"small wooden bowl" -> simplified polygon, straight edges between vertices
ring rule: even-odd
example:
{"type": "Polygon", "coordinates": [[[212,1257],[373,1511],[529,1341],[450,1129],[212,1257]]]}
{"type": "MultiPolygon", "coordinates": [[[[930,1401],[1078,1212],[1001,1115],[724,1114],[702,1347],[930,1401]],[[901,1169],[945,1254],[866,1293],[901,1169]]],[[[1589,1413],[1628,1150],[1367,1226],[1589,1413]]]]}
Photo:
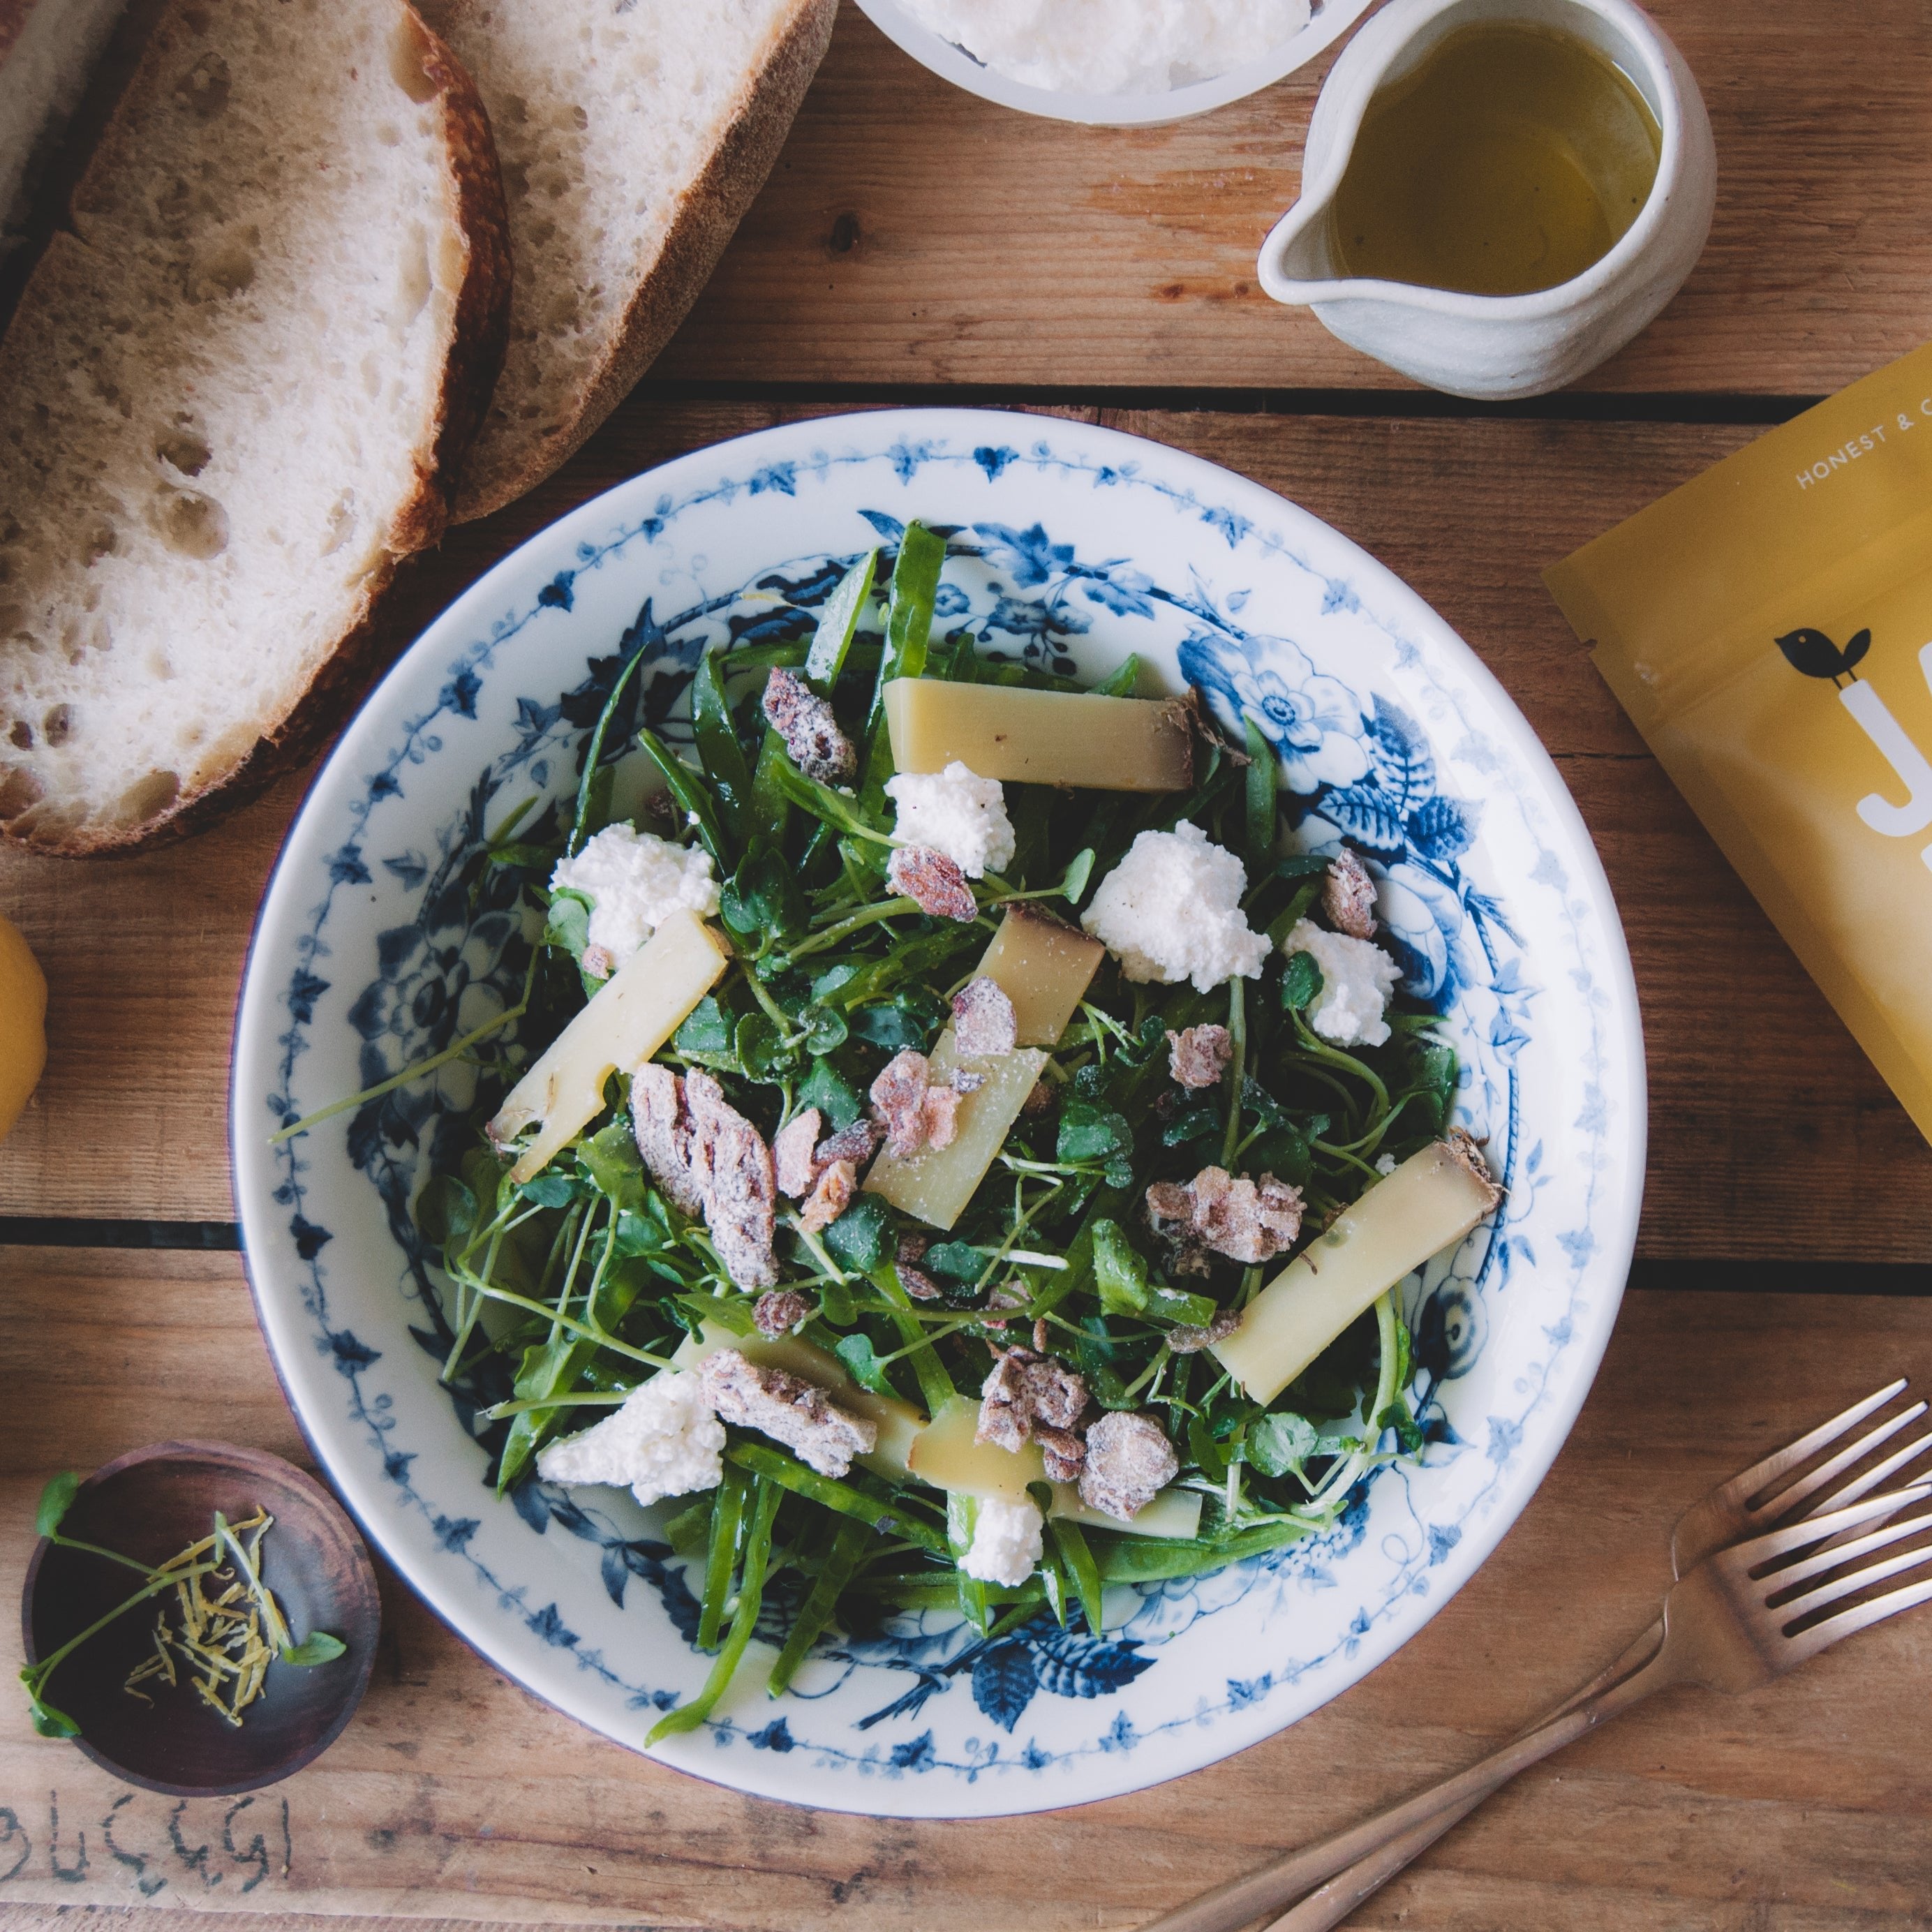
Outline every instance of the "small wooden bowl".
{"type": "MultiPolygon", "coordinates": [[[[214,1510],[238,1522],[263,1506],[275,1520],[262,1545],[263,1575],[298,1642],[319,1630],[341,1638],[347,1654],[315,1667],[272,1664],[261,1697],[245,1708],[238,1730],[206,1707],[184,1678],[178,1688],[148,1682],[152,1706],[124,1692],[126,1676],[152,1649],[158,1599],[129,1612],[65,1659],[48,1681],[46,1698],[80,1726],[80,1749],[115,1776],[151,1790],[184,1797],[238,1794],[280,1781],[312,1760],[338,1736],[360,1701],[370,1678],[380,1625],[380,1600],[367,1550],[347,1515],[317,1482],[273,1455],[213,1442],[169,1442],[134,1450],[104,1466],[82,1483],[62,1528],[62,1533],[157,1564],[208,1533],[214,1510]]],[[[26,1659],[34,1662],[129,1595],[140,1579],[123,1566],[41,1540],[27,1570],[21,1609],[26,1659]]]]}

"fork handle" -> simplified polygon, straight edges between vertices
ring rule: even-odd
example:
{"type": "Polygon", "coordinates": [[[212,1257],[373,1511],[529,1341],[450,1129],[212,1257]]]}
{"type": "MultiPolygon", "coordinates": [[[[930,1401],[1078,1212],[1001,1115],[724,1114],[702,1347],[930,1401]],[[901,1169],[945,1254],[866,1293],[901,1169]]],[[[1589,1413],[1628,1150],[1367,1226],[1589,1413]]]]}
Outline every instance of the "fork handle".
{"type": "Polygon", "coordinates": [[[1663,1651],[1630,1676],[1498,1748],[1478,1762],[1369,1819],[1291,1854],[1284,1859],[1225,1883],[1142,1928],[1142,1932],[1234,1932],[1295,1899],[1414,1829],[1434,1823],[1441,1813],[1472,1807],[1523,1769],[1554,1753],[1680,1677],[1677,1660],[1663,1651]]]}
{"type": "MultiPolygon", "coordinates": [[[[1268,1928],[1266,1932],[1330,1932],[1354,1909],[1476,1808],[1490,1793],[1485,1790],[1451,1804],[1330,1878],[1268,1928]]],[[[1517,1736],[1526,1736],[1624,1680],[1651,1660],[1660,1646],[1664,1630],[1660,1619],[1631,1644],[1621,1656],[1546,1717],[1517,1736]]]]}

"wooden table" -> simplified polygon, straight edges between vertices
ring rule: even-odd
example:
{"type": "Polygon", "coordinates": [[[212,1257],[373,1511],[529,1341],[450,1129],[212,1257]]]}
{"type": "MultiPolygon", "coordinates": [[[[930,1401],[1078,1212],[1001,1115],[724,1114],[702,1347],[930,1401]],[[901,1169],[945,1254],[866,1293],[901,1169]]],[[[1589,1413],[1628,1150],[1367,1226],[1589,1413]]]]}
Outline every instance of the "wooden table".
{"type": "MultiPolygon", "coordinates": [[[[1025,120],[946,88],[848,10],[776,173],[692,319],[641,389],[563,474],[416,568],[392,614],[394,647],[514,543],[598,489],[676,453],[784,418],[892,400],[959,399],[1088,416],[1198,452],[1293,496],[1383,558],[1444,614],[1503,680],[1556,757],[1601,848],[1631,939],[1651,1055],[1652,1148],[1636,1271],[1604,1372],[1556,1470],[1490,1564],[1395,1660],[1296,1728],[1211,1769],[1130,1798],[1021,1822],[938,1826],[855,1820],[742,1798],[630,1756],[536,1704],[461,1647],[386,1574],[386,1635],[372,1691],[350,1731],[316,1767],[248,1802],[178,1804],[118,1786],[0,1702],[0,1903],[21,1925],[71,1905],[748,1928],[1130,1928],[1201,1886],[1462,1762],[1584,1676],[1644,1623],[1666,1572],[1666,1526],[1708,1484],[1894,1372],[1932,1376],[1932,1155],[1658,770],[1540,587],[1539,568],[1798,408],[1932,334],[1932,20],[1922,0],[1865,0],[1850,12],[1788,1],[1656,0],[1707,92],[1724,178],[1704,260],[1665,316],[1577,392],[1491,410],[1417,392],[1258,295],[1252,264],[1260,235],[1296,193],[1300,142],[1324,64],[1248,101],[1177,128],[1114,132],[1025,120]]],[[[190,1426],[304,1457],[255,1330],[235,1247],[225,1139],[225,1077],[234,998],[254,908],[304,781],[298,777],[191,845],[96,866],[0,856],[0,908],[24,927],[51,982],[51,1057],[39,1097],[0,1153],[0,1602],[26,1560],[33,1496],[45,1475],[190,1426]]],[[[1667,1697],[1519,1782],[1358,1915],[1358,1926],[1777,1932],[1932,1926],[1932,1786],[1922,1745],[1932,1617],[1900,1620],[1751,1698],[1667,1697]]]]}

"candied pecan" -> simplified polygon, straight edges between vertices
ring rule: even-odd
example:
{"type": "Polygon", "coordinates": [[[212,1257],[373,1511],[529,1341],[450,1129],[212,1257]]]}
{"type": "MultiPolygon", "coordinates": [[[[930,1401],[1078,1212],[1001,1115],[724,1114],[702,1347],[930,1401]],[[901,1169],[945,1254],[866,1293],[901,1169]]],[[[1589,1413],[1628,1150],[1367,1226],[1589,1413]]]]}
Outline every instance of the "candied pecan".
{"type": "Polygon", "coordinates": [[[1052,1084],[1044,1078],[1036,1082],[1022,1104],[1022,1114],[1028,1118],[1036,1118],[1047,1112],[1053,1104],[1054,1095],[1052,1084]]]}
{"type": "Polygon", "coordinates": [[[1322,892],[1322,907],[1330,922],[1340,933],[1364,940],[1372,939],[1377,928],[1373,914],[1377,895],[1375,882],[1358,854],[1344,846],[1330,862],[1324,876],[1322,892]]]}
{"type": "Polygon", "coordinates": [[[844,1214],[856,1189],[856,1168],[849,1160],[827,1162],[821,1169],[813,1191],[802,1210],[800,1225],[805,1232],[817,1233],[844,1214]]]}
{"type": "Polygon", "coordinates": [[[1181,1087],[1196,1090],[1210,1088],[1220,1082],[1232,1058],[1232,1039],[1226,1027],[1218,1024],[1206,1024],[1167,1033],[1172,1078],[1181,1087]]]}
{"type": "Polygon", "coordinates": [[[1174,1354],[1196,1353],[1232,1334],[1240,1324],[1241,1317],[1237,1311],[1223,1307],[1205,1325],[1178,1324],[1169,1330],[1166,1338],[1167,1346],[1174,1354]]]}
{"type": "Polygon", "coordinates": [[[1046,1474],[1049,1480],[1057,1482],[1076,1481],[1084,1465],[1085,1448],[1082,1438],[1072,1430],[1060,1429],[1048,1424],[1035,1424],[1034,1438],[1041,1450],[1046,1474]]]}
{"type": "Polygon", "coordinates": [[[929,1237],[912,1232],[901,1237],[896,1253],[896,1264],[900,1282],[909,1296],[916,1300],[930,1300],[940,1298],[943,1291],[931,1276],[916,1265],[923,1257],[930,1244],[929,1237]]]}
{"type": "Polygon", "coordinates": [[[586,976],[599,980],[608,980],[615,970],[616,962],[614,956],[607,948],[596,944],[586,945],[580,962],[582,970],[586,976]]]}
{"type": "Polygon", "coordinates": [[[638,1068],[632,1077],[631,1098],[634,1132],[641,1159],[662,1194],[686,1214],[697,1215],[703,1210],[703,1195],[691,1168],[691,1130],[682,1081],[669,1069],[648,1063],[638,1068]]]}
{"type": "Polygon", "coordinates": [[[954,1093],[963,1096],[977,1091],[986,1084],[986,1076],[982,1072],[956,1068],[950,1077],[948,1084],[954,1093]]]}
{"type": "Polygon", "coordinates": [[[760,1288],[774,1286],[778,1276],[772,1246],[776,1196],[776,1172],[771,1150],[753,1124],[727,1102],[716,1077],[695,1070],[685,1078],[685,1101],[692,1120],[690,1172],[703,1198],[704,1216],[721,1261],[733,1281],[742,1288],[760,1288]]]}
{"type": "Polygon", "coordinates": [[[950,1145],[957,1136],[957,1114],[962,1094],[950,1086],[928,1088],[922,1102],[922,1120],[927,1144],[938,1150],[950,1145]]]}
{"type": "Polygon", "coordinates": [[[1087,1431],[1085,1462],[1078,1479],[1080,1496],[1087,1506],[1122,1520],[1130,1520],[1178,1473],[1179,1460],[1161,1424],[1149,1414],[1117,1411],[1102,1415],[1087,1431]]]}
{"type": "Polygon", "coordinates": [[[754,1323],[760,1334],[773,1338],[785,1334],[809,1317],[812,1312],[812,1304],[803,1294],[794,1289],[768,1292],[760,1297],[753,1310],[754,1323]]]}
{"type": "Polygon", "coordinates": [[[1074,1429],[1087,1406],[1088,1390],[1083,1378],[1052,1358],[1024,1347],[1015,1347],[999,1357],[982,1384],[981,1406],[975,1439],[1016,1452],[1043,1428],[1068,1434],[1074,1429]]]}
{"type": "Polygon", "coordinates": [[[1047,1321],[1045,1316],[1036,1318],[1033,1330],[1033,1346],[1036,1352],[1043,1354],[1047,1352],[1049,1333],[1047,1321]]]}
{"type": "MultiPolygon", "coordinates": [[[[1292,1246],[1300,1231],[1302,1201],[1298,1190],[1264,1173],[1258,1181],[1245,1176],[1235,1178],[1219,1167],[1208,1166],[1187,1184],[1156,1183],[1148,1187],[1145,1198],[1150,1222],[1157,1234],[1187,1250],[1206,1249],[1251,1266],[1267,1262],[1292,1246]]],[[[1198,1271],[1181,1263],[1182,1271],[1198,1271]]]]}
{"type": "Polygon", "coordinates": [[[1026,1306],[1033,1298],[1024,1284],[1016,1280],[1009,1280],[993,1290],[988,1298],[988,1307],[995,1312],[1010,1310],[1026,1306]]]}
{"type": "Polygon", "coordinates": [[[834,787],[850,780],[857,766],[854,747],[838,725],[830,704],[816,695],[795,672],[776,667],[770,673],[762,701],[764,713],[801,772],[819,782],[834,787]]]}
{"type": "Polygon", "coordinates": [[[790,1448],[808,1466],[828,1477],[843,1478],[855,1456],[868,1453],[877,1445],[877,1425],[838,1408],[818,1387],[778,1370],[756,1366],[736,1350],[723,1350],[706,1358],[699,1367],[705,1397],[722,1420],[758,1431],[790,1448]]]}
{"type": "Polygon", "coordinates": [[[893,892],[912,898],[922,912],[935,917],[968,922],[976,917],[978,906],[963,872],[956,862],[940,853],[927,848],[904,846],[894,849],[887,866],[886,880],[893,892]]]}
{"type": "Polygon", "coordinates": [[[821,1122],[820,1111],[815,1107],[806,1109],[788,1121],[774,1138],[772,1144],[778,1187],[784,1195],[800,1199],[812,1191],[819,1167],[814,1153],[818,1144],[821,1122]]]}
{"type": "Polygon", "coordinates": [[[820,1141],[814,1155],[814,1163],[820,1166],[841,1160],[849,1160],[856,1166],[862,1166],[869,1160],[884,1135],[878,1124],[862,1115],[844,1128],[820,1141]]]}
{"type": "Polygon", "coordinates": [[[930,1064],[925,1055],[908,1048],[895,1056],[874,1079],[868,1091],[886,1130],[888,1150],[895,1158],[909,1159],[920,1151],[927,1142],[926,1101],[929,1087],[930,1064]]]}
{"type": "Polygon", "coordinates": [[[956,1052],[964,1058],[978,1058],[1010,1054],[1016,1045],[1017,1019],[1012,1000],[997,981],[983,974],[970,980],[952,999],[956,1052]]]}

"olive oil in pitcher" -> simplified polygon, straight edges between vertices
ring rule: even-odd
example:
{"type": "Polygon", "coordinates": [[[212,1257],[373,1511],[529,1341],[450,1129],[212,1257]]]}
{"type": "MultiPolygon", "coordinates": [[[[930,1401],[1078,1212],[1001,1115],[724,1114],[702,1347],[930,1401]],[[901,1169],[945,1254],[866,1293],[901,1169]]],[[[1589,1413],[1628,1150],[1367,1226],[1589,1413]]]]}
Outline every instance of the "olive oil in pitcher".
{"type": "Polygon", "coordinates": [[[1661,145],[1659,125],[1636,86],[1610,59],[1579,40],[1537,27],[1496,20],[1455,31],[1370,102],[1334,204],[1330,242],[1344,274],[1485,296],[1511,296],[1553,287],[1582,273],[1610,250],[1636,220],[1656,179],[1661,145]]]}

